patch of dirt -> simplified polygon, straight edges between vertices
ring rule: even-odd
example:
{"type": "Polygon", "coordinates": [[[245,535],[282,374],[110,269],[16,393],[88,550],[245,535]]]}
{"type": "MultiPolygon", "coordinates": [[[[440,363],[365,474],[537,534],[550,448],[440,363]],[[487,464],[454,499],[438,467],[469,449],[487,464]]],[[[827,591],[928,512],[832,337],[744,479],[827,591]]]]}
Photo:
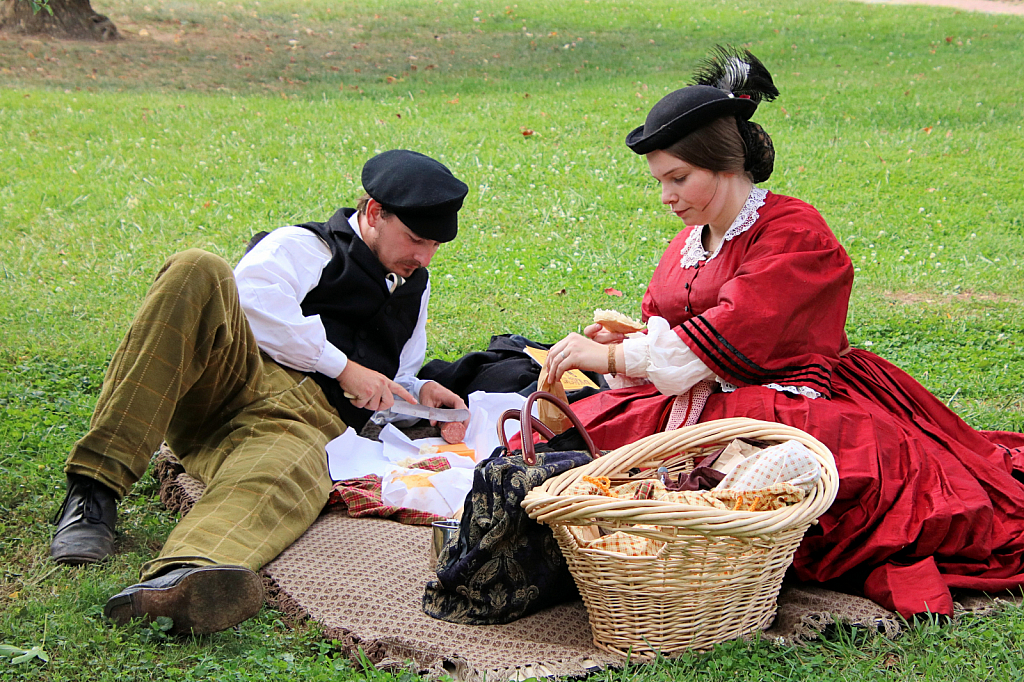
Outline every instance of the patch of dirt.
{"type": "Polygon", "coordinates": [[[1024,0],[858,0],[870,4],[881,4],[922,5],[938,7],[947,7],[966,11],[993,14],[1006,14],[1024,16],[1024,0]]]}
{"type": "MultiPolygon", "coordinates": [[[[328,89],[361,92],[364,86],[383,85],[414,91],[429,85],[438,71],[461,73],[479,68],[490,59],[492,71],[512,66],[496,64],[496,48],[475,31],[454,31],[437,17],[387,17],[354,14],[323,19],[311,16],[202,15],[194,12],[178,20],[170,9],[130,6],[110,15],[124,40],[112,43],[55,39],[44,35],[27,36],[0,32],[0,82],[9,87],[62,87],[66,89],[147,89],[237,93],[312,94],[328,89]]],[[[507,43],[520,35],[498,35],[498,42],[507,43]]]]}
{"type": "MultiPolygon", "coordinates": [[[[166,0],[103,0],[99,6],[116,26],[124,39],[112,44],[0,33],[0,83],[7,87],[39,87],[92,90],[131,89],[270,94],[287,97],[316,96],[325,91],[362,93],[364,87],[379,86],[414,93],[430,86],[437,75],[478,77],[486,81],[521,77],[523,72],[578,71],[587,66],[586,55],[565,51],[565,36],[523,33],[522,26],[505,16],[508,26],[483,32],[476,24],[450,13],[414,12],[382,16],[371,7],[339,5],[334,13],[274,14],[275,10],[220,3],[184,5],[166,0]]],[[[972,11],[1024,14],[1024,0],[863,0],[867,2],[911,3],[950,6],[972,11]]],[[[586,41],[588,48],[600,44],[601,37],[586,41]]],[[[622,36],[613,36],[616,46],[622,36]]]]}
{"type": "Polygon", "coordinates": [[[911,292],[905,292],[883,291],[882,296],[894,303],[905,305],[945,305],[955,302],[1015,303],[1017,301],[1012,296],[1001,294],[977,293],[966,291],[951,295],[924,294],[911,292]]]}

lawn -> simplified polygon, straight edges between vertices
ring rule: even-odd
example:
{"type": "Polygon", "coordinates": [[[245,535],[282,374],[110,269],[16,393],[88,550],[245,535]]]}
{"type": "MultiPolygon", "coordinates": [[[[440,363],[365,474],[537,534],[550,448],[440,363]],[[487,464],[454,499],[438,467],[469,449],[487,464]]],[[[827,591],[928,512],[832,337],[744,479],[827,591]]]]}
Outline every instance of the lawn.
{"type": "MultiPolygon", "coordinates": [[[[289,0],[218,2],[96,0],[127,38],[116,44],[96,44],[0,35],[0,628],[0,644],[44,650],[50,661],[0,662],[0,680],[345,679],[363,676],[311,627],[288,628],[271,609],[237,629],[197,641],[168,639],[157,628],[111,626],[100,615],[105,598],[133,580],[175,521],[159,504],[156,481],[147,475],[122,506],[118,555],[102,567],[57,568],[48,561],[49,524],[63,493],[63,459],[88,422],[107,361],[162,260],[177,250],[201,246],[236,261],[252,232],[325,217],[359,195],[359,168],[376,151],[402,146],[441,158],[470,185],[459,237],[434,260],[429,356],[451,359],[485,346],[491,334],[515,332],[548,343],[586,324],[594,307],[613,307],[635,316],[649,276],[679,221],[663,210],[645,164],[622,141],[663,94],[686,83],[694,63],[717,41],[747,46],[771,68],[783,96],[754,117],[773,137],[778,154],[775,174],[764,187],[810,201],[821,211],[858,267],[848,329],[850,340],[903,366],[978,428],[1024,431],[1024,149],[1019,78],[1024,19],[919,7],[843,3],[589,0],[579,2],[387,1],[371,4],[289,0]]],[[[1019,677],[1024,611],[1012,606],[993,616],[915,629],[895,641],[840,627],[822,641],[793,649],[763,641],[735,642],[672,662],[598,675],[596,679],[999,679],[1019,677]]]]}

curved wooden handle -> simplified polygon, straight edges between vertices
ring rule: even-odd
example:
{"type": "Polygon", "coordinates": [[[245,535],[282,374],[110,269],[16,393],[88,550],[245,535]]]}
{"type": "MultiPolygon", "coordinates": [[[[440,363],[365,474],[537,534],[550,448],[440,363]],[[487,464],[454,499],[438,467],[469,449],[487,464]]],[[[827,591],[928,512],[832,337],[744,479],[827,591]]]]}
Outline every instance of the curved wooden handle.
{"type": "Polygon", "coordinates": [[[533,433],[532,424],[537,421],[531,416],[532,406],[536,400],[543,399],[554,404],[568,417],[585,441],[589,453],[593,459],[600,457],[600,453],[596,448],[591,438],[576,415],[571,409],[568,404],[550,393],[542,391],[536,391],[529,396],[521,410],[522,438],[523,445],[522,452],[524,460],[527,464],[533,466],[536,462],[536,454],[533,439],[533,433]]]}

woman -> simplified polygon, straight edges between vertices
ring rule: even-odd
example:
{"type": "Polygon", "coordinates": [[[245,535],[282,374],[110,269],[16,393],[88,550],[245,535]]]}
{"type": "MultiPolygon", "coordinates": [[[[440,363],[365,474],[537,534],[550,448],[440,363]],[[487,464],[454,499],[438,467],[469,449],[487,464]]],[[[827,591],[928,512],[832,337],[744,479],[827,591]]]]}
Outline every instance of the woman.
{"type": "Polygon", "coordinates": [[[653,176],[661,183],[661,200],[689,226],[676,235],[657,266],[641,306],[649,333],[629,339],[595,324],[558,342],[551,350],[548,369],[556,378],[570,368],[608,372],[629,385],[576,402],[574,407],[600,448],[611,449],[680,423],[740,416],[788,424],[812,434],[834,452],[840,476],[839,495],[832,507],[808,533],[793,562],[800,580],[836,581],[907,617],[926,612],[952,615],[951,587],[995,591],[1024,585],[1024,486],[1014,476],[1024,477],[1024,435],[975,431],[908,375],[875,354],[849,346],[844,330],[853,277],[850,259],[819,213],[807,203],[755,187],[772,173],[774,151],[768,134],[749,120],[760,102],[779,95],[768,72],[752,54],[719,49],[698,74],[695,83],[661,99],[625,142],[635,153],[645,155],[653,176]]]}

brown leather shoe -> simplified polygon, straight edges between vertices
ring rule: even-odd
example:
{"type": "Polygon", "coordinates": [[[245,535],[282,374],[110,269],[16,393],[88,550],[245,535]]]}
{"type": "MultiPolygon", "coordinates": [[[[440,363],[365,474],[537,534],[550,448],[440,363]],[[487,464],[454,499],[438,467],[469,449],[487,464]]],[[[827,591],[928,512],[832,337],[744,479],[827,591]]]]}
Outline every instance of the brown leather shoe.
{"type": "Polygon", "coordinates": [[[225,630],[256,615],[262,606],[264,599],[263,582],[256,573],[245,567],[226,565],[192,566],[176,569],[154,578],[131,586],[110,598],[105,605],[104,614],[118,624],[125,624],[135,617],[151,621],[163,616],[173,619],[172,634],[205,634],[225,630]]]}
{"type": "Polygon", "coordinates": [[[116,496],[110,488],[85,476],[70,474],[68,478],[68,490],[63,503],[57,514],[57,527],[50,548],[52,558],[58,563],[72,565],[89,564],[98,562],[112,554],[115,535],[116,513],[116,496]]]}

